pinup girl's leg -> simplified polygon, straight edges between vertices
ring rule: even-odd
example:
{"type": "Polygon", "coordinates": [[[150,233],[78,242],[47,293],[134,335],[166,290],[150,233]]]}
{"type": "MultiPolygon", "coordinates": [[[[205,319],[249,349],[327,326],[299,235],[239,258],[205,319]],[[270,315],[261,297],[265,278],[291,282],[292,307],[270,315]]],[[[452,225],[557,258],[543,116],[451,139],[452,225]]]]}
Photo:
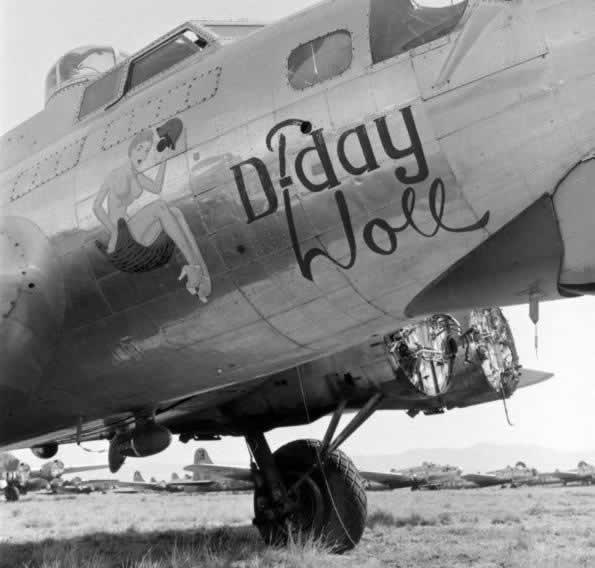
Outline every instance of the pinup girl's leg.
{"type": "Polygon", "coordinates": [[[184,231],[180,226],[177,217],[173,215],[165,202],[161,200],[157,200],[144,207],[133,215],[128,222],[131,233],[137,242],[145,246],[149,246],[157,237],[162,230],[166,232],[178,247],[189,264],[199,264],[200,258],[196,254],[184,231]]]}
{"type": "Polygon", "coordinates": [[[171,213],[175,216],[178,222],[180,227],[184,233],[188,242],[193,250],[193,258],[199,258],[199,264],[206,270],[206,265],[194,236],[184,217],[182,213],[179,209],[175,207],[170,208],[171,213]]]}
{"type": "Polygon", "coordinates": [[[174,208],[170,209],[164,201],[157,200],[144,207],[132,216],[128,221],[130,230],[135,240],[146,246],[150,245],[157,237],[162,230],[168,234],[182,253],[188,264],[188,268],[184,267],[181,277],[186,275],[187,279],[186,287],[193,293],[198,293],[201,300],[206,302],[206,298],[210,293],[210,279],[204,261],[192,234],[180,211],[174,208]],[[201,289],[201,280],[204,280],[204,290],[201,289]],[[202,278],[204,273],[207,278],[202,278]]]}
{"type": "Polygon", "coordinates": [[[193,250],[195,258],[199,258],[198,268],[198,272],[195,266],[187,266],[183,268],[180,279],[187,277],[187,287],[192,293],[196,293],[201,301],[206,302],[207,297],[211,294],[211,280],[206,263],[201,253],[195,238],[188,224],[181,211],[175,207],[171,207],[170,210],[177,220],[193,250]]]}

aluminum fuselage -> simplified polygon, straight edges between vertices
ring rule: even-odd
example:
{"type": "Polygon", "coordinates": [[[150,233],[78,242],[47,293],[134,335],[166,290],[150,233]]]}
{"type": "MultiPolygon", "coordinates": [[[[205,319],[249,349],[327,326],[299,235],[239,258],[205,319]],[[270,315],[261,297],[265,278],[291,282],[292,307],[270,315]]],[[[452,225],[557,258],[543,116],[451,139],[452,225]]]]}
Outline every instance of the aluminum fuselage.
{"type": "MultiPolygon", "coordinates": [[[[157,406],[161,402],[261,377],[347,348],[404,324],[406,306],[425,286],[547,192],[552,192],[565,172],[594,149],[595,132],[595,15],[590,0],[550,0],[503,8],[502,19],[474,42],[445,83],[437,83],[459,32],[374,65],[371,61],[367,1],[326,2],[224,47],[195,56],[178,68],[135,89],[109,108],[79,121],[53,100],[44,113],[61,113],[68,126],[42,149],[10,163],[0,176],[0,201],[4,216],[27,218],[48,238],[59,268],[58,290],[63,290],[63,324],[51,343],[52,357],[39,376],[3,386],[18,390],[24,397],[14,415],[5,419],[0,442],[5,445],[87,421],[157,406]],[[93,212],[94,200],[108,172],[126,162],[131,123],[157,123],[144,112],[158,96],[163,120],[171,118],[178,85],[192,80],[204,82],[204,101],[174,114],[184,122],[183,142],[168,160],[161,199],[184,214],[212,276],[212,292],[204,304],[177,279],[184,263],[178,251],[166,266],[144,273],[125,273],[108,264],[94,241],[106,241],[106,231],[93,212]],[[290,86],[287,74],[287,58],[295,47],[337,29],[350,30],[353,44],[353,64],[339,76],[300,91],[290,86]],[[79,150],[76,166],[15,199],[18,176],[56,151],[72,145],[79,150]],[[312,131],[304,134],[296,124],[283,125],[288,118],[311,123],[312,131]],[[264,191],[268,174],[274,194],[264,191]]],[[[42,124],[39,140],[51,138],[47,130],[56,118],[39,117],[23,129],[42,124]]],[[[18,138],[19,128],[5,136],[18,138]]]]}

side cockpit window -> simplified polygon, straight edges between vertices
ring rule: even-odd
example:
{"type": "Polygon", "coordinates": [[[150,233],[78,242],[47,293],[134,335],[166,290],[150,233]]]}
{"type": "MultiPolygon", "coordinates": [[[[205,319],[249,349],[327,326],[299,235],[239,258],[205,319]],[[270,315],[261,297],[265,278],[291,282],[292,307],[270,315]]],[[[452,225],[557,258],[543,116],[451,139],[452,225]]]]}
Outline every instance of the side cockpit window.
{"type": "Polygon", "coordinates": [[[468,5],[469,0],[370,0],[370,43],[372,62],[375,64],[435,40],[450,33],[459,23],[468,5]]]}
{"type": "Polygon", "coordinates": [[[207,47],[207,42],[190,29],[182,32],[165,43],[138,58],[131,63],[127,87],[127,90],[131,90],[187,58],[201,51],[207,47]]]}
{"type": "Polygon", "coordinates": [[[118,96],[119,88],[124,70],[121,66],[107,73],[92,83],[86,88],[83,96],[79,113],[79,120],[98,109],[104,108],[118,96]]]}
{"type": "Polygon", "coordinates": [[[288,59],[288,75],[290,84],[293,88],[301,90],[332,78],[341,74],[350,67],[352,60],[352,44],[350,32],[344,30],[338,30],[299,46],[292,51],[288,59]]]}
{"type": "MultiPolygon", "coordinates": [[[[69,63],[66,67],[80,74],[88,73],[89,78],[99,75],[96,79],[90,82],[84,91],[79,112],[79,120],[100,109],[104,109],[118,100],[124,94],[189,57],[203,50],[208,45],[207,41],[197,35],[194,31],[184,30],[163,43],[134,59],[127,65],[122,54],[117,54],[112,51],[102,50],[113,55],[108,67],[104,61],[97,58],[98,49],[94,48],[79,56],[76,60],[68,54],[60,61],[58,70],[65,68],[65,63],[69,63]],[[122,94],[122,83],[126,84],[122,94]]],[[[52,68],[46,80],[46,89],[55,88],[56,68],[52,68]]]]}

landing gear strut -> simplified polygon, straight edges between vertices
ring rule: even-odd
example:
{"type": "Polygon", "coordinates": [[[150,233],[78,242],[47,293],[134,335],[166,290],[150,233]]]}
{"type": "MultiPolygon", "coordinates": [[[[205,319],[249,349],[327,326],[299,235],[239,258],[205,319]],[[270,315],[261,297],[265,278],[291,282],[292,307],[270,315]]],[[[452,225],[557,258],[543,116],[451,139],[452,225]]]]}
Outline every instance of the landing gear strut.
{"type": "Polygon", "coordinates": [[[4,489],[4,493],[6,501],[13,502],[18,501],[20,497],[20,493],[19,489],[16,485],[12,484],[8,484],[4,489]]]}
{"type": "Polygon", "coordinates": [[[347,402],[342,401],[333,415],[323,441],[311,440],[298,440],[288,443],[272,453],[262,432],[245,434],[246,441],[258,468],[254,468],[255,492],[254,496],[255,524],[266,542],[273,544],[284,544],[305,534],[321,541],[334,552],[341,553],[354,547],[360,539],[364,529],[367,512],[367,501],[364,482],[352,461],[338,448],[374,411],[383,399],[382,394],[377,393],[364,405],[340,434],[332,440],[347,402]]]}

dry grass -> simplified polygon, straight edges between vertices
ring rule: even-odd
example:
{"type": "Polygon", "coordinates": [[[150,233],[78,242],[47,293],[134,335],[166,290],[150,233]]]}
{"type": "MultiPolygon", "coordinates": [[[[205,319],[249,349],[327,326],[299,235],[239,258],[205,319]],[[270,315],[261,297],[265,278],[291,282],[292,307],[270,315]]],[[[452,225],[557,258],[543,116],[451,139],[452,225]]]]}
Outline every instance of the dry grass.
{"type": "Polygon", "coordinates": [[[427,568],[472,566],[479,568],[524,568],[530,566],[549,568],[584,568],[595,566],[595,489],[534,488],[530,489],[421,492],[399,491],[370,493],[367,529],[359,546],[342,557],[329,554],[321,544],[308,539],[293,543],[286,549],[270,549],[264,546],[250,522],[252,515],[252,498],[251,494],[83,495],[67,499],[51,496],[29,495],[20,503],[0,503],[0,568],[221,568],[292,568],[369,567],[389,566],[396,567],[423,566],[427,568]]]}
{"type": "Polygon", "coordinates": [[[301,542],[292,542],[286,549],[268,549],[261,543],[257,534],[248,527],[235,529],[223,528],[200,532],[190,531],[186,533],[168,531],[144,534],[128,531],[119,537],[97,534],[91,537],[74,539],[67,542],[45,541],[35,548],[21,547],[22,556],[12,554],[5,566],[35,568],[183,568],[228,568],[275,567],[279,566],[312,568],[323,565],[321,559],[331,558],[321,544],[308,539],[301,542]]]}
{"type": "Polygon", "coordinates": [[[433,526],[439,523],[436,518],[425,518],[417,513],[412,513],[406,516],[396,516],[384,510],[377,510],[369,515],[367,521],[367,526],[373,528],[379,525],[382,526],[395,527],[399,528],[409,526],[413,527],[420,526],[433,526]]]}

